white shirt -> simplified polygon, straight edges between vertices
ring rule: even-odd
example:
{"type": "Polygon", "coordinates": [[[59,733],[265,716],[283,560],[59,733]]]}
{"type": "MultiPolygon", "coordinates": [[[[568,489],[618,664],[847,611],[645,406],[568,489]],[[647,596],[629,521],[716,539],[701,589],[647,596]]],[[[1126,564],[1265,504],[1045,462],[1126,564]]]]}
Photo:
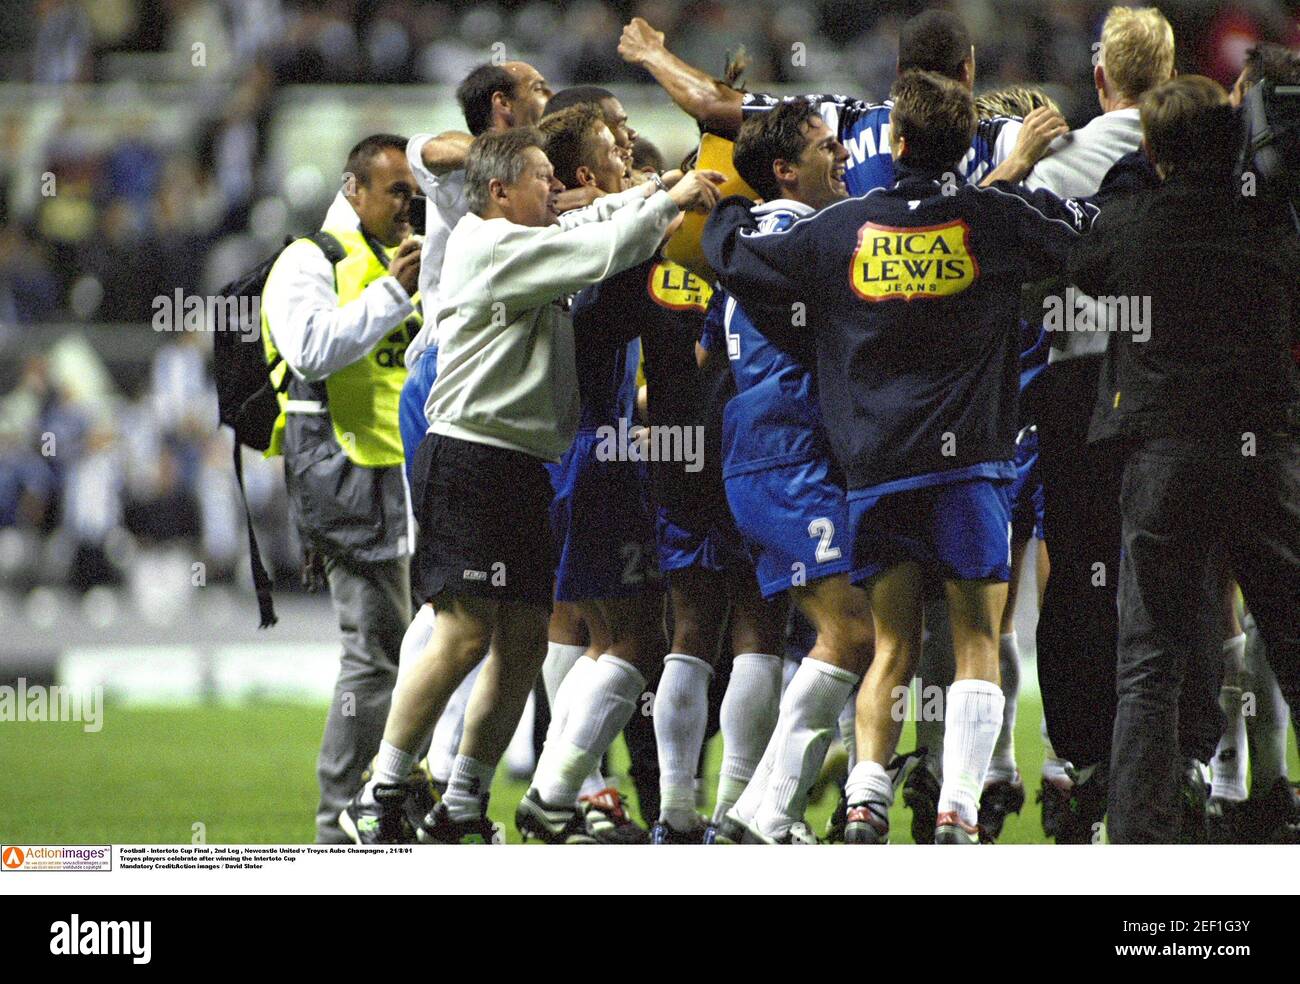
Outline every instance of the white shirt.
{"type": "MultiPolygon", "coordinates": [[[[1060,197],[1086,197],[1096,193],[1109,170],[1119,158],[1140,148],[1142,132],[1138,108],[1134,107],[1111,111],[1096,117],[1083,127],[1057,138],[1023,182],[1024,186],[1032,190],[1045,189],[1060,197]]],[[[1100,330],[1089,332],[1068,332],[1049,349],[1048,362],[1053,363],[1084,355],[1098,355],[1105,351],[1108,338],[1106,309],[1092,305],[1092,318],[1100,330]]]]}
{"type": "MultiPolygon", "coordinates": [[[[321,380],[364,357],[379,341],[414,312],[410,297],[393,276],[384,276],[367,285],[359,298],[341,306],[335,293],[333,265],[316,244],[301,239],[286,247],[273,267],[263,299],[270,333],[278,351],[296,376],[308,382],[321,380]]],[[[360,224],[355,211],[340,191],[330,206],[322,229],[355,228],[360,224]]]]}
{"type": "Polygon", "coordinates": [[[457,169],[442,175],[435,174],[423,163],[422,152],[424,145],[436,138],[434,134],[422,133],[411,137],[406,148],[407,158],[418,185],[427,198],[426,227],[422,249],[419,288],[422,309],[426,316],[423,328],[406,349],[405,363],[409,368],[435,340],[436,320],[430,315],[437,310],[437,296],[447,241],[453,228],[468,211],[464,196],[465,171],[457,169]]]}

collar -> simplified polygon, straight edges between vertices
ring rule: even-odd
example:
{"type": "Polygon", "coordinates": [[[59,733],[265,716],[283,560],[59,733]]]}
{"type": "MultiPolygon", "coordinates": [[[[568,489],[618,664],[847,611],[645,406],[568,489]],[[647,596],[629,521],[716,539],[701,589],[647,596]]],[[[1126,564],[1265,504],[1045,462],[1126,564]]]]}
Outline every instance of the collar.
{"type": "Polygon", "coordinates": [[[812,214],[816,211],[811,206],[794,200],[784,199],[777,199],[753,206],[752,213],[755,217],[760,217],[777,212],[793,212],[801,218],[812,214]]]}
{"type": "Polygon", "coordinates": [[[340,189],[334,198],[323,220],[322,229],[339,228],[353,229],[359,228],[360,222],[359,217],[340,189]]]}
{"type": "Polygon", "coordinates": [[[957,174],[959,165],[955,162],[952,167],[939,169],[931,167],[917,167],[909,165],[905,161],[895,160],[894,165],[896,180],[896,185],[912,187],[927,184],[941,184],[944,173],[950,173],[957,174]]]}

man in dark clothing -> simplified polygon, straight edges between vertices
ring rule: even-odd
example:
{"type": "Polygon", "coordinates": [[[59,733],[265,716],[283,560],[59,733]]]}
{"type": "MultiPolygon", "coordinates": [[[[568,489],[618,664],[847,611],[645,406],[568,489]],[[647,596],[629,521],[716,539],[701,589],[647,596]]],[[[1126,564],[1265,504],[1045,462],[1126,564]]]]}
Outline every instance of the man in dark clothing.
{"type": "Polygon", "coordinates": [[[1220,85],[1191,75],[1159,86],[1143,98],[1141,114],[1147,150],[1163,183],[1159,189],[1109,205],[1071,263],[1071,280],[1090,295],[1150,307],[1140,332],[1113,323],[1089,436],[1093,442],[1122,439],[1124,471],[1120,503],[1123,523],[1119,608],[1118,707],[1111,758],[1108,834],[1112,842],[1168,842],[1178,835],[1176,796],[1180,733],[1197,722],[1179,720],[1179,697],[1188,671],[1215,632],[1223,564],[1230,564],[1259,623],[1284,694],[1293,702],[1300,697],[1300,384],[1289,350],[1300,327],[1300,243],[1270,228],[1251,200],[1240,195],[1232,179],[1239,127],[1220,85]]]}

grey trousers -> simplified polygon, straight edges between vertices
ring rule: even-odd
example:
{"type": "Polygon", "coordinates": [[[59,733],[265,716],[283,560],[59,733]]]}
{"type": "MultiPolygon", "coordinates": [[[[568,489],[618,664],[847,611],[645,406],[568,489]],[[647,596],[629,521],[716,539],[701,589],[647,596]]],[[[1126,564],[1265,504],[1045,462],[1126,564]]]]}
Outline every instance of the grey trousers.
{"type": "Polygon", "coordinates": [[[396,678],[402,638],[412,619],[410,592],[410,558],[376,562],[361,562],[346,558],[330,558],[325,567],[343,645],[340,669],[326,722],[317,768],[321,796],[316,816],[316,843],[340,844],[349,842],[337,823],[339,814],[360,787],[362,774],[378,750],[386,722],[396,678]]]}

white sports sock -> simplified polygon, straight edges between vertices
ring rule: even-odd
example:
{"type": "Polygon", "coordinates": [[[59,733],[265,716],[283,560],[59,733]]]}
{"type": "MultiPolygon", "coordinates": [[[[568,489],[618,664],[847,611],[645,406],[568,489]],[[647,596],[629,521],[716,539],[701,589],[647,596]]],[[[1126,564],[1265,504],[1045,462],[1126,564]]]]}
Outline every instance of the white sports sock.
{"type": "Polygon", "coordinates": [[[427,604],[421,606],[414,616],[403,637],[399,652],[399,667],[410,665],[426,648],[432,633],[436,613],[432,606],[427,604]]]}
{"type": "Polygon", "coordinates": [[[773,740],[776,744],[772,773],[755,819],[757,827],[766,836],[778,838],[787,833],[792,824],[801,821],[807,805],[808,791],[818,776],[844,704],[860,679],[857,674],[811,657],[805,657],[790,683],[783,701],[773,740]]]}
{"type": "Polygon", "coordinates": [[[490,792],[496,765],[489,765],[463,755],[457,755],[448,787],[443,799],[451,820],[461,822],[474,819],[482,816],[486,799],[490,792]]]}
{"type": "MultiPolygon", "coordinates": [[[[545,675],[548,663],[551,668],[551,679],[544,679],[544,687],[556,686],[554,696],[548,689],[548,699],[551,703],[552,714],[545,741],[558,740],[556,736],[562,734],[573,694],[585,686],[582,681],[596,668],[596,660],[583,658],[585,647],[548,643],[553,652],[561,647],[566,651],[558,654],[552,663],[552,654],[548,653],[547,662],[542,669],[545,675]],[[560,673],[566,662],[568,666],[564,673],[560,673]],[[576,651],[576,658],[571,659],[576,651]]],[[[579,796],[590,796],[603,790],[607,785],[597,766],[584,780],[579,790],[579,796]]]]}
{"type": "Polygon", "coordinates": [[[1211,793],[1215,797],[1236,802],[1246,799],[1247,791],[1248,747],[1243,702],[1242,682],[1244,677],[1246,636],[1242,633],[1225,641],[1223,647],[1224,678],[1220,691],[1220,705],[1225,717],[1224,728],[1213,759],[1211,793]]]}
{"type": "Polygon", "coordinates": [[[562,733],[545,748],[534,777],[534,785],[543,801],[554,806],[573,803],[584,780],[595,768],[601,757],[635,711],[637,699],[645,688],[645,678],[634,666],[608,653],[594,663],[594,670],[587,670],[568,697],[567,714],[562,733]]]}
{"type": "Polygon", "coordinates": [[[660,819],[674,829],[683,832],[689,831],[697,825],[695,806],[695,778],[708,717],[707,695],[712,669],[704,660],[684,654],[672,653],[665,657],[664,667],[654,700],[654,724],[660,772],[660,819]]]}
{"type": "Polygon", "coordinates": [[[944,772],[938,808],[939,814],[955,810],[966,824],[977,824],[979,800],[1002,721],[1004,698],[997,684],[979,679],[963,679],[953,683],[948,692],[943,766],[944,772]]]}
{"type": "Polygon", "coordinates": [[[848,762],[848,769],[850,773],[857,763],[856,744],[856,703],[857,691],[855,690],[846,702],[838,718],[838,726],[839,736],[847,754],[848,762]]]}
{"type": "Polygon", "coordinates": [[[769,741],[750,781],[736,800],[730,812],[747,823],[753,820],[765,795],[772,774],[777,748],[776,732],[769,741]]]}
{"type": "Polygon", "coordinates": [[[375,760],[371,778],[364,786],[359,801],[364,805],[373,805],[375,801],[373,793],[375,786],[379,784],[394,785],[399,784],[407,778],[416,762],[416,756],[382,740],[375,760]]]}
{"type": "Polygon", "coordinates": [[[1014,734],[1017,700],[1020,682],[1020,659],[1015,631],[1000,636],[999,649],[999,663],[1002,693],[1005,701],[1001,728],[994,747],[986,781],[1013,779],[1017,772],[1015,757],[1014,734]]]}
{"type": "Polygon", "coordinates": [[[1040,732],[1044,755],[1042,769],[1042,780],[1066,785],[1073,784],[1065,769],[1071,764],[1056,754],[1049,738],[1045,718],[1040,721],[1040,732]]]}
{"type": "Polygon", "coordinates": [[[887,807],[892,807],[894,798],[894,786],[884,766],[871,760],[861,760],[851,771],[846,782],[846,794],[847,802],[852,805],[860,805],[867,802],[881,803],[887,807]]]}
{"type": "Polygon", "coordinates": [[[1261,795],[1279,780],[1287,778],[1287,736],[1288,708],[1266,656],[1264,643],[1252,619],[1248,619],[1250,626],[1245,654],[1247,671],[1245,687],[1255,695],[1256,713],[1247,719],[1247,728],[1250,740],[1250,771],[1252,793],[1261,795]]]}
{"type": "Polygon", "coordinates": [[[737,801],[753,777],[776,725],[780,702],[784,660],[779,656],[746,652],[735,657],[729,682],[720,707],[720,729],[723,739],[724,752],[713,819],[715,825],[737,801]]]}
{"type": "Polygon", "coordinates": [[[548,652],[542,667],[542,674],[544,689],[551,711],[552,727],[560,716],[557,712],[559,702],[558,697],[563,681],[582,657],[586,647],[553,642],[548,642],[548,652]]]}
{"type": "Polygon", "coordinates": [[[428,758],[430,773],[434,781],[445,787],[449,783],[464,731],[464,717],[473,688],[484,661],[480,661],[469,673],[453,693],[434,727],[428,758]]]}

